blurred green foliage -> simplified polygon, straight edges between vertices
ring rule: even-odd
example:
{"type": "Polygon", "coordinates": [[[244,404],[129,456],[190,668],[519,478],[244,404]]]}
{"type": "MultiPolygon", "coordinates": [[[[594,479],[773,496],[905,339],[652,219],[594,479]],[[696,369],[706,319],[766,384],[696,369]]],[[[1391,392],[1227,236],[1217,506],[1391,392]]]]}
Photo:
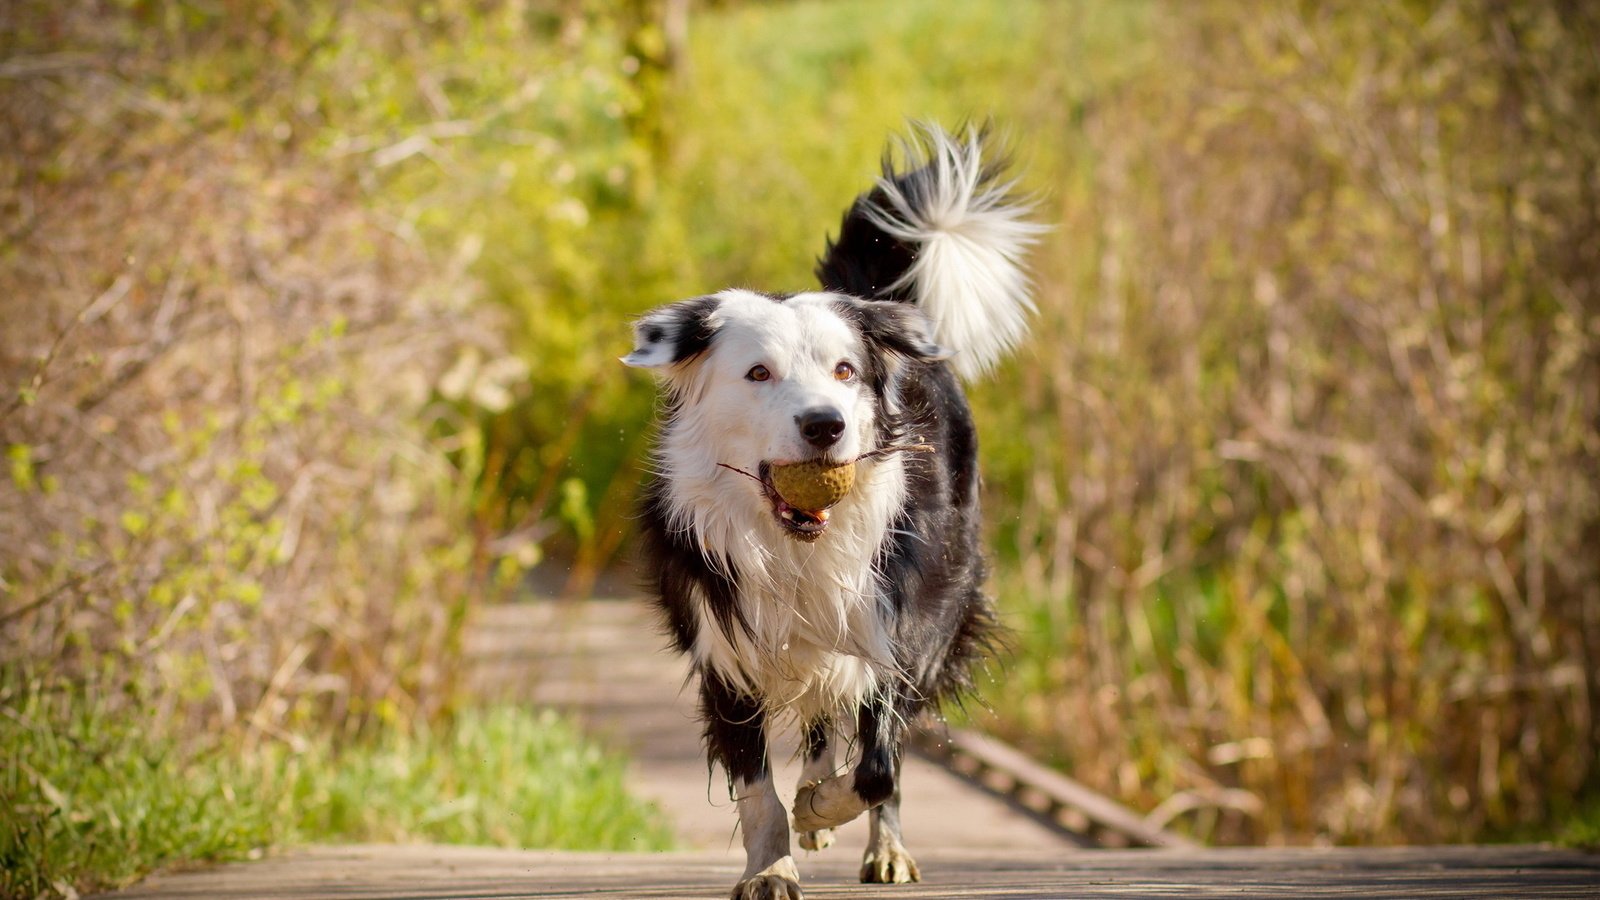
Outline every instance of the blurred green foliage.
{"type": "Polygon", "coordinates": [[[1013,686],[993,695],[1003,733],[1166,820],[1218,840],[1455,841],[1524,825],[1552,828],[1597,781],[1600,535],[1600,295],[1588,251],[1600,238],[1600,129],[1585,111],[1600,107],[1594,12],[1567,4],[1447,2],[1377,7],[1276,6],[1251,14],[1228,2],[1164,8],[1144,36],[1160,50],[1147,65],[1097,75],[1080,127],[1066,142],[1057,236],[1036,256],[1043,304],[1032,357],[1010,375],[1015,394],[981,408],[1003,563],[997,583],[1021,625],[1013,686]]]}
{"type": "MultiPolygon", "coordinates": [[[[554,370],[524,363],[505,317],[504,280],[534,276],[565,284],[590,264],[575,235],[594,185],[626,192],[611,176],[632,154],[602,132],[620,131],[626,93],[609,14],[437,4],[425,6],[111,2],[6,4],[0,14],[0,441],[8,452],[0,488],[0,632],[7,658],[0,685],[22,769],[3,800],[9,860],[47,850],[45,883],[29,880],[19,891],[122,880],[156,864],[228,853],[264,840],[409,835],[440,839],[551,842],[583,807],[567,804],[547,817],[482,799],[565,804],[564,789],[596,789],[587,814],[612,824],[563,843],[660,836],[622,800],[609,762],[607,787],[563,762],[592,755],[553,722],[452,718],[461,631],[472,601],[493,601],[540,555],[542,518],[512,523],[523,473],[508,470],[505,449],[524,445],[505,410],[554,370]],[[227,766],[222,749],[244,746],[307,778],[276,795],[304,830],[261,832],[251,806],[218,807],[212,794],[256,790],[263,771],[227,766]],[[490,789],[445,767],[430,775],[442,733],[464,754],[498,741],[524,792],[490,789]],[[479,797],[482,818],[463,807],[417,829],[391,804],[381,823],[360,817],[388,801],[429,804],[479,797]],[[541,229],[515,276],[482,229],[541,229]],[[359,751],[395,762],[333,777],[359,751]],[[106,779],[67,777],[103,753],[106,779]],[[31,695],[62,698],[18,716],[31,695]],[[381,775],[415,765],[416,782],[381,775]]],[[[588,514],[580,489],[571,522],[588,514]]]]}
{"type": "Polygon", "coordinates": [[[373,739],[335,746],[324,733],[289,744],[269,741],[235,745],[212,739],[178,741],[151,733],[99,698],[47,688],[43,680],[8,671],[5,715],[0,722],[0,897],[30,898],[123,886],[153,869],[178,863],[256,857],[268,846],[309,840],[351,842],[438,842],[603,850],[658,850],[670,845],[669,831],[658,812],[632,799],[624,790],[621,761],[603,754],[553,714],[506,708],[466,711],[449,725],[410,733],[390,729],[373,739]]]}
{"type": "Polygon", "coordinates": [[[667,215],[699,269],[668,300],[734,284],[803,287],[818,239],[864,182],[884,137],[907,116],[993,115],[1014,132],[1025,179],[1059,227],[1035,256],[1042,312],[1033,343],[990,383],[975,387],[1000,567],[996,583],[1020,630],[1010,689],[995,692],[993,728],[1155,815],[1213,840],[1455,840],[1561,817],[1573,793],[1596,783],[1600,602],[1593,546],[1599,531],[1600,322],[1592,268],[1600,131],[1582,111],[1600,107],[1594,15],[1559,2],[1506,8],[1465,0],[1403,7],[1321,8],[1229,4],[746,4],[698,19],[673,113],[681,116],[648,217],[667,215]]]}
{"type": "MultiPolygon", "coordinates": [[[[995,99],[994,81],[1022,82],[1041,51],[1041,8],[1032,4],[980,5],[922,1],[857,7],[838,3],[733,4],[714,13],[691,13],[688,43],[667,53],[677,59],[657,108],[573,131],[582,155],[541,166],[537,155],[495,137],[451,147],[465,171],[509,173],[493,193],[470,196],[470,217],[446,216],[446,234],[458,236],[462,221],[482,223],[481,274],[490,297],[511,311],[512,342],[531,366],[527,390],[491,428],[498,449],[495,490],[510,523],[543,520],[552,558],[572,566],[568,590],[582,594],[598,572],[617,563],[633,512],[633,496],[647,450],[653,391],[615,363],[627,344],[627,319],[655,305],[739,283],[797,290],[815,281],[810,273],[822,236],[874,174],[886,137],[913,116],[953,121],[979,111],[1007,118],[1011,108],[995,99]],[[572,478],[583,486],[584,515],[576,514],[572,478]],[[930,56],[942,61],[931,73],[917,71],[930,56]]],[[[637,80],[623,77],[644,65],[628,55],[626,14],[580,32],[623,56],[595,64],[595,75],[619,80],[600,108],[631,111],[642,100],[637,80]]],[[[439,177],[451,192],[461,191],[454,169],[439,177]]],[[[531,117],[528,127],[546,132],[557,125],[531,117]]]]}
{"type": "Polygon", "coordinates": [[[909,119],[995,118],[1055,230],[1034,257],[1041,311],[1033,342],[973,396],[982,431],[999,592],[1020,634],[992,728],[1155,815],[1215,840],[1445,840],[1550,823],[1599,776],[1600,544],[1600,305],[1595,282],[1600,25],[1583,4],[1462,1],[1334,7],[1285,3],[880,3],[436,2],[426,4],[15,4],[0,13],[0,214],[0,443],[8,448],[0,511],[0,622],[8,642],[72,680],[136,687],[128,705],[177,730],[216,721],[279,738],[332,721],[351,731],[433,719],[448,709],[466,597],[504,587],[531,565],[560,568],[572,594],[623,558],[654,392],[617,364],[633,313],[731,285],[804,289],[824,235],[873,175],[885,138],[909,119]]]}

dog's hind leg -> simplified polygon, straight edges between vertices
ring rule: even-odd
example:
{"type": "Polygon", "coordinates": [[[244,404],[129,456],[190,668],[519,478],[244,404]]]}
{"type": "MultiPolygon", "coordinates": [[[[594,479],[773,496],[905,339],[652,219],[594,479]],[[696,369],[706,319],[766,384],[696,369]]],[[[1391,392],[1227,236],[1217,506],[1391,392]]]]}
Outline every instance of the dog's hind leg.
{"type": "Polygon", "coordinates": [[[721,763],[728,773],[736,803],[747,863],[743,876],[730,893],[732,900],[802,900],[798,871],[790,851],[790,836],[785,812],[777,794],[768,760],[764,710],[758,701],[725,683],[712,672],[702,672],[701,703],[709,760],[721,763]]]}
{"type": "Polygon", "coordinates": [[[904,846],[900,820],[900,765],[895,765],[895,787],[890,797],[871,811],[868,844],[864,853],[860,879],[864,883],[904,883],[920,881],[920,872],[915,861],[904,846]]]}
{"type": "MultiPolygon", "coordinates": [[[[831,720],[826,717],[821,717],[805,726],[802,752],[803,760],[797,790],[803,790],[809,785],[817,784],[834,775],[836,766],[833,739],[833,728],[831,720]]],[[[798,839],[799,845],[806,850],[820,850],[832,845],[834,841],[833,828],[821,828],[814,830],[800,832],[798,839]]]]}

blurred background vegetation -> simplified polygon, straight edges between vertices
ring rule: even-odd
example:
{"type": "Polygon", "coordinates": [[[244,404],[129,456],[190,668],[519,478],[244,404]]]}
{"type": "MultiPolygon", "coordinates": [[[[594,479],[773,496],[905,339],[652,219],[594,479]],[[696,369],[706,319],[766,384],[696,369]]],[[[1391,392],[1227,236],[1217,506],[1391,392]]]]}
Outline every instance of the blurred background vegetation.
{"type": "MultiPolygon", "coordinates": [[[[434,739],[489,727],[458,712],[455,676],[468,605],[507,597],[529,576],[546,591],[581,597],[627,565],[630,516],[655,400],[648,382],[616,365],[635,312],[727,285],[804,289],[820,242],[907,118],[992,117],[1012,139],[1025,181],[1056,228],[1034,257],[1041,313],[1030,345],[973,397],[981,421],[998,594],[1019,634],[985,725],[1164,822],[1215,841],[1436,841],[1548,833],[1592,813],[1600,757],[1600,13],[1583,2],[1458,0],[1396,4],[789,2],[650,0],[20,3],[0,7],[0,633],[2,861],[18,866],[52,843],[143,842],[150,861],[235,853],[292,835],[270,830],[207,842],[141,836],[50,776],[124,753],[250,788],[263,810],[297,791],[270,767],[434,739]]],[[[78,876],[59,868],[8,886],[22,896],[78,876]]],[[[550,842],[477,830],[448,839],[550,842]]],[[[371,834],[309,824],[299,835],[371,834]]]]}

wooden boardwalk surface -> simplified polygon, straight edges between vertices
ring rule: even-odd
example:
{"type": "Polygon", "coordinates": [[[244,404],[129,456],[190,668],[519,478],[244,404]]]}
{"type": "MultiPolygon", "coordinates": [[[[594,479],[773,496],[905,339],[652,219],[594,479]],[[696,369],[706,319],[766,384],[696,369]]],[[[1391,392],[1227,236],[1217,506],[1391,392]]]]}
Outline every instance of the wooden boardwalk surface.
{"type": "MultiPolygon", "coordinates": [[[[734,812],[721,772],[708,776],[693,686],[686,688],[687,661],[663,649],[666,643],[643,602],[614,600],[566,604],[556,602],[481,608],[468,636],[466,652],[474,662],[468,690],[482,698],[563,709],[606,743],[630,754],[630,785],[636,793],[659,804],[675,827],[683,849],[718,850],[742,857],[734,812]]],[[[1084,843],[1043,823],[1038,816],[923,758],[908,758],[904,775],[905,830],[910,849],[1025,849],[1052,854],[1084,843]]],[[[790,734],[773,754],[781,796],[791,798],[798,773],[790,734]]],[[[838,830],[839,846],[857,854],[866,841],[865,816],[838,830]]]]}
{"type": "MultiPolygon", "coordinates": [[[[922,855],[923,884],[885,886],[855,884],[855,851],[837,847],[799,860],[808,900],[873,897],[888,900],[1069,898],[1254,897],[1465,898],[1571,898],[1600,896],[1600,856],[1569,851],[1504,846],[1388,849],[1070,850],[1054,854],[939,851],[922,855]]],[[[438,847],[364,846],[314,849],[268,860],[206,871],[158,876],[119,896],[119,900],[309,900],[524,900],[585,897],[724,898],[740,870],[739,860],[723,853],[591,854],[438,847]]]]}
{"type": "MultiPolygon", "coordinates": [[[[743,864],[731,806],[706,775],[682,661],[657,649],[662,644],[638,603],[607,602],[484,609],[469,638],[473,689],[480,697],[565,708],[597,736],[634,756],[630,775],[635,791],[658,802],[672,819],[686,853],[575,853],[430,846],[319,847],[207,870],[159,875],[115,896],[117,900],[360,900],[507,900],[578,897],[726,897],[743,864]]],[[[1365,849],[1091,850],[1022,808],[923,759],[911,759],[906,767],[905,836],[926,880],[916,885],[859,885],[856,879],[865,834],[862,819],[841,829],[839,844],[820,853],[797,853],[808,898],[956,898],[1303,897],[1600,897],[1600,855],[1527,846],[1365,849]]],[[[965,750],[1004,770],[1007,762],[979,745],[965,750]]],[[[792,784],[794,765],[788,763],[781,784],[792,784]]]]}

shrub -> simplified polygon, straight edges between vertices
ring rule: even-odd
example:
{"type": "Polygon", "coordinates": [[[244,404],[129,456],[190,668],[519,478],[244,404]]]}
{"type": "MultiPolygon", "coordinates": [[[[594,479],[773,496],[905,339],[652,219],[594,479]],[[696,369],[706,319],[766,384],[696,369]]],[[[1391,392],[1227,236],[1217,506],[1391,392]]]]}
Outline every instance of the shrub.
{"type": "Polygon", "coordinates": [[[1281,8],[1259,15],[1225,3],[1166,10],[1154,31],[1163,62],[1099,97],[1082,133],[1083,190],[1064,194],[1060,238],[1041,255],[1044,315],[1035,359],[1020,372],[1020,404],[986,408],[989,432],[1026,435],[990,457],[1002,504],[1021,501],[1020,518],[1004,527],[1012,573],[1000,582],[1024,622],[1024,700],[1003,702],[1007,732],[1098,784],[1221,840],[1448,841],[1550,817],[1596,777],[1600,686],[1600,480],[1600,298],[1594,268],[1600,93],[1593,11],[1559,3],[1504,5],[1466,1],[1398,7],[1281,8]]]}

